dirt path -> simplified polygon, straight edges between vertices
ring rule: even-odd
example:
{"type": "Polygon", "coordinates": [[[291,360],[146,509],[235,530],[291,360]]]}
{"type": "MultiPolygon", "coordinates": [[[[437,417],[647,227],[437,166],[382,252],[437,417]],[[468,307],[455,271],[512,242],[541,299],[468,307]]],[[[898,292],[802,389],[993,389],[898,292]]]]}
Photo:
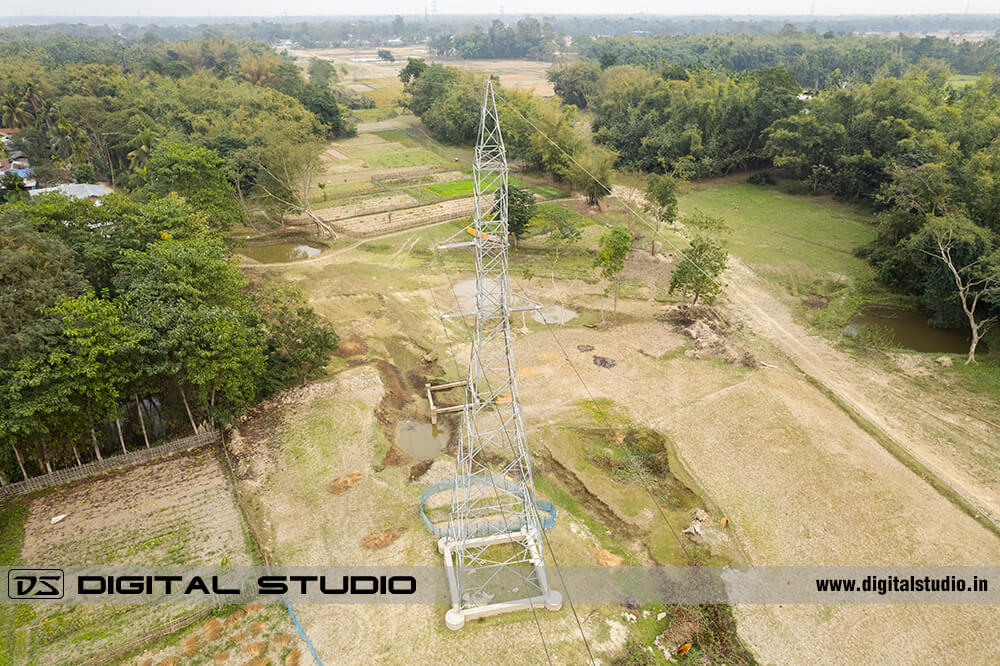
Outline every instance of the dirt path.
{"type": "MultiPolygon", "coordinates": [[[[612,399],[636,420],[665,434],[674,442],[685,467],[728,518],[753,565],[937,565],[992,564],[1000,562],[1000,540],[902,464],[804,376],[767,340],[744,334],[758,356],[781,367],[751,370],[710,361],[694,361],[666,349],[684,343],[666,325],[645,321],[599,331],[565,326],[555,332],[570,353],[583,343],[618,362],[610,371],[595,367],[585,353],[573,360],[596,399],[612,399]]],[[[972,606],[781,606],[737,606],[740,633],[763,663],[856,663],[859,654],[876,663],[996,663],[1000,653],[988,640],[1000,624],[1000,609],[972,606]]],[[[564,422],[568,407],[588,398],[547,333],[538,331],[518,340],[518,359],[532,372],[520,382],[527,423],[564,422]]],[[[759,307],[778,314],[788,311],[780,303],[769,303],[766,288],[751,303],[750,288],[741,285],[737,308],[759,307]]],[[[631,319],[650,317],[646,302],[620,301],[620,312],[631,319]]],[[[833,371],[823,364],[825,341],[812,339],[802,330],[806,354],[816,344],[815,370],[833,371]]],[[[578,292],[568,300],[570,307],[597,304],[598,295],[578,292]]],[[[552,293],[535,294],[544,302],[552,301],[552,293]]],[[[880,409],[869,399],[867,409],[880,409]]],[[[745,282],[755,277],[736,274],[745,282]]]]}
{"type": "Polygon", "coordinates": [[[946,484],[985,514],[1000,530],[1000,484],[996,483],[996,465],[976,464],[975,460],[997,460],[1000,429],[925,395],[914,395],[914,389],[899,378],[872,365],[863,365],[848,355],[833,348],[829,342],[811,334],[794,320],[787,306],[774,296],[766,283],[738,259],[731,262],[727,296],[738,308],[738,316],[745,319],[754,332],[777,346],[797,368],[820,383],[861,416],[875,426],[946,484]]]}

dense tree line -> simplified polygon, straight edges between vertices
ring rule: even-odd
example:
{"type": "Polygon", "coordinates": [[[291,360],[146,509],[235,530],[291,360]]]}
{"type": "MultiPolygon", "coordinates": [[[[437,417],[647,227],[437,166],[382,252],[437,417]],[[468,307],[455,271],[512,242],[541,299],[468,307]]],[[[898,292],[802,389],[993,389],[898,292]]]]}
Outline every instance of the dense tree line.
{"type": "Polygon", "coordinates": [[[155,40],[102,51],[109,40],[67,44],[45,38],[29,40],[28,49],[0,56],[0,111],[4,125],[19,128],[12,149],[25,151],[40,182],[107,179],[120,191],[96,203],[50,195],[29,199],[24,192],[6,189],[0,217],[0,473],[8,481],[210,426],[226,425],[261,397],[316,373],[338,340],[293,287],[264,283],[250,285],[232,258],[221,231],[244,220],[246,209],[297,210],[297,172],[311,169],[326,138],[348,130],[331,93],[336,74],[313,67],[308,81],[296,65],[261,44],[213,39],[196,42],[160,43],[155,40]]]}
{"type": "Polygon", "coordinates": [[[101,205],[54,195],[0,207],[0,301],[5,305],[0,330],[0,471],[6,480],[88,460],[155,438],[230,423],[257,399],[293,382],[302,381],[322,366],[338,339],[307,305],[302,294],[288,286],[269,284],[249,285],[204,211],[175,194],[151,197],[146,203],[118,194],[103,197],[101,205]]]}
{"type": "Polygon", "coordinates": [[[704,177],[759,164],[765,159],[763,150],[767,137],[766,132],[773,122],[797,112],[801,104],[798,98],[801,90],[788,70],[771,68],[733,75],[707,70],[694,70],[678,76],[635,66],[614,66],[600,73],[587,94],[595,139],[618,152],[622,166],[645,171],[669,171],[684,177],[704,177]]]}
{"type": "Polygon", "coordinates": [[[238,41],[247,40],[275,43],[289,41],[305,48],[335,48],[359,42],[380,44],[393,40],[410,43],[426,39],[428,27],[440,31],[446,25],[459,29],[473,25],[473,20],[458,22],[438,21],[432,27],[423,21],[406,21],[400,16],[384,16],[365,19],[348,20],[282,21],[273,20],[237,22],[231,20],[212,23],[190,24],[184,19],[159,18],[155,24],[136,24],[133,17],[117,23],[113,29],[107,25],[57,24],[34,26],[20,26],[15,29],[0,30],[0,51],[21,52],[42,42],[51,56],[65,62],[68,57],[77,62],[117,62],[122,48],[129,51],[132,45],[199,40],[213,38],[238,41]]]}
{"type": "MultiPolygon", "coordinates": [[[[559,99],[543,99],[530,94],[506,89],[494,83],[498,110],[506,149],[511,158],[522,159],[528,169],[551,174],[556,180],[563,181],[585,194],[592,205],[605,196],[610,185],[612,168],[617,155],[613,152],[591,145],[577,134],[575,127],[579,119],[576,107],[561,104],[559,99]]],[[[478,74],[439,64],[428,65],[421,60],[411,59],[399,75],[404,82],[404,105],[420,118],[437,139],[453,144],[474,142],[478,133],[485,78],[478,74]]]]}
{"type": "Polygon", "coordinates": [[[943,71],[914,71],[901,78],[885,78],[845,89],[825,91],[807,102],[802,112],[776,121],[769,130],[765,151],[775,163],[816,190],[830,191],[843,198],[867,200],[877,208],[878,239],[865,250],[884,282],[918,296],[921,303],[939,325],[967,325],[969,316],[964,307],[976,301],[978,321],[1000,314],[1000,253],[1000,87],[1000,77],[989,71],[959,93],[948,87],[943,71]],[[967,299],[960,298],[956,283],[973,283],[967,299]],[[948,246],[948,257],[942,257],[939,241],[948,246]]]}
{"type": "Polygon", "coordinates": [[[574,45],[583,58],[595,61],[605,68],[615,65],[639,65],[655,67],[706,68],[738,72],[782,66],[792,72],[803,87],[815,89],[870,81],[877,76],[901,76],[910,66],[927,59],[945,64],[961,74],[976,74],[1000,62],[1000,41],[952,43],[940,38],[869,38],[852,35],[805,33],[790,29],[774,35],[687,35],[672,37],[621,35],[596,39],[582,38],[574,40],[574,45]]]}
{"type": "MultiPolygon", "coordinates": [[[[681,178],[700,178],[753,167],[778,167],[784,175],[800,180],[808,190],[866,202],[877,210],[878,239],[860,251],[874,263],[882,282],[916,297],[935,325],[968,327],[976,342],[1000,313],[1000,78],[989,70],[970,86],[955,89],[949,82],[952,70],[938,60],[926,59],[900,76],[881,75],[804,93],[792,70],[750,63],[743,72],[661,63],[654,65],[609,65],[587,60],[552,72],[557,94],[590,110],[595,140],[617,151],[620,166],[650,172],[665,172],[681,178]]],[[[764,184],[773,177],[764,174],[754,179],[764,184]]]]}
{"type": "MultiPolygon", "coordinates": [[[[187,174],[186,178],[212,178],[221,173],[245,204],[254,198],[274,201],[262,193],[261,183],[283,173],[283,189],[292,189],[303,160],[291,165],[288,157],[296,146],[311,145],[350,130],[333,93],[334,76],[307,81],[299,67],[262,44],[211,39],[198,42],[148,44],[123,65],[56,61],[49,57],[50,42],[42,41],[23,55],[0,58],[0,110],[5,125],[21,129],[13,145],[27,154],[40,184],[64,181],[71,177],[108,179],[114,186],[137,190],[154,186],[155,169],[168,170],[166,145],[185,141],[209,152],[196,167],[209,170],[187,174]]],[[[230,203],[229,210],[211,219],[220,227],[241,219],[239,208],[230,203]]]]}
{"type": "Polygon", "coordinates": [[[698,15],[690,16],[669,16],[575,15],[567,14],[548,18],[559,34],[595,36],[639,33],[658,36],[739,34],[765,35],[796,30],[804,33],[843,34],[877,32],[892,34],[907,33],[934,33],[940,31],[1000,31],[1000,19],[994,14],[984,14],[849,16],[743,16],[735,17],[698,15]]]}
{"type": "Polygon", "coordinates": [[[475,25],[471,30],[463,32],[443,32],[429,41],[429,46],[433,54],[446,57],[455,56],[467,59],[491,58],[523,58],[537,60],[546,60],[551,58],[559,46],[560,42],[548,21],[544,23],[532,18],[523,18],[511,26],[500,20],[493,20],[488,29],[484,31],[481,26],[475,25]]]}

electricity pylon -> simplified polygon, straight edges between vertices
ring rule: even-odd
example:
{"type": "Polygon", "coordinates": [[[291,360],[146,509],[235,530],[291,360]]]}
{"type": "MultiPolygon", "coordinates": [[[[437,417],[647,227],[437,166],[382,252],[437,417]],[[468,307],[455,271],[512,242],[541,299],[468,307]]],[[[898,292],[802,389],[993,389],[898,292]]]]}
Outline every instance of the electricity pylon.
{"type": "Polygon", "coordinates": [[[472,240],[441,247],[472,247],[475,256],[476,292],[475,311],[458,315],[475,317],[457,457],[457,474],[451,482],[451,504],[447,530],[436,530],[448,575],[453,607],[445,614],[448,628],[459,630],[467,620],[521,609],[560,609],[561,593],[550,588],[546,573],[542,530],[552,526],[556,510],[550,503],[536,501],[520,405],[509,313],[539,307],[535,305],[513,306],[508,283],[508,167],[492,85],[487,81],[474,160],[475,223],[465,230],[472,240]]]}

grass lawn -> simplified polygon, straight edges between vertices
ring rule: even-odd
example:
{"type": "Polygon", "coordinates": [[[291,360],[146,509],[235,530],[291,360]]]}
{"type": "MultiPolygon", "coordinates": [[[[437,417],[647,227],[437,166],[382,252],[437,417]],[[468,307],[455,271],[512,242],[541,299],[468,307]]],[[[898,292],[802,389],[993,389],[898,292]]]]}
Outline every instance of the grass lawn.
{"type": "Polygon", "coordinates": [[[417,149],[372,156],[368,161],[372,168],[396,168],[442,164],[444,161],[437,154],[427,150],[421,149],[417,149]]]}
{"type": "MultiPolygon", "coordinates": [[[[21,500],[15,500],[0,506],[0,566],[14,566],[19,565],[24,538],[24,528],[28,513],[28,503],[21,500]]],[[[22,623],[18,621],[30,613],[30,607],[23,605],[12,605],[2,604],[0,608],[0,664],[14,664],[13,655],[19,640],[16,628],[22,623]]]]}
{"type": "Polygon", "coordinates": [[[973,84],[979,77],[976,75],[954,74],[948,77],[948,83],[951,84],[954,88],[961,89],[973,84]]]}
{"type": "MultiPolygon", "coordinates": [[[[472,196],[473,192],[474,181],[470,178],[425,186],[423,189],[438,196],[449,198],[453,197],[472,196]]],[[[515,177],[509,177],[509,184],[518,187],[526,187],[530,190],[548,198],[561,197],[565,194],[557,188],[546,186],[534,187],[515,177]]]]}
{"type": "Polygon", "coordinates": [[[543,186],[533,186],[529,188],[532,192],[541,197],[550,199],[555,198],[561,198],[566,196],[566,192],[556,187],[541,185],[543,186]]]}
{"type": "Polygon", "coordinates": [[[350,110],[350,114],[362,122],[374,122],[388,119],[399,115],[400,111],[396,108],[391,108],[381,107],[383,108],[361,109],[350,110]]]}
{"type": "Polygon", "coordinates": [[[362,92],[368,97],[375,101],[377,107],[381,108],[386,107],[392,108],[397,104],[403,89],[403,85],[399,79],[395,77],[386,77],[388,78],[368,79],[360,81],[374,89],[362,92]]]}
{"type": "Polygon", "coordinates": [[[697,209],[723,218],[732,231],[727,244],[731,252],[752,264],[778,267],[797,266],[807,268],[818,275],[846,275],[855,279],[870,275],[871,267],[863,260],[853,255],[854,249],[873,240],[876,234],[868,215],[858,209],[833,202],[826,198],[786,195],[772,188],[763,188],[747,184],[730,184],[718,186],[697,187],[680,197],[681,213],[690,213],[697,209]]]}
{"type": "Polygon", "coordinates": [[[445,183],[441,183],[425,186],[423,189],[438,196],[445,197],[473,196],[473,179],[464,179],[445,183]]]}
{"type": "Polygon", "coordinates": [[[772,187],[760,187],[742,183],[696,185],[679,198],[681,214],[698,210],[723,218],[732,232],[723,237],[727,249],[796,297],[819,297],[828,304],[820,309],[801,308],[800,313],[811,323],[826,330],[839,330],[859,307],[873,303],[904,305],[899,296],[890,292],[876,282],[874,269],[864,260],[852,254],[855,249],[873,240],[876,232],[865,209],[837,203],[828,198],[785,194],[772,187]]]}

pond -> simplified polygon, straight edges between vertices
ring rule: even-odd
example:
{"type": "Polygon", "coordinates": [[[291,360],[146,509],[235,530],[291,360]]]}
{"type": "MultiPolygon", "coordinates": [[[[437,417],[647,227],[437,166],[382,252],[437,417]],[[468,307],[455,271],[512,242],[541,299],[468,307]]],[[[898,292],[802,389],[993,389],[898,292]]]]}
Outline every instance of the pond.
{"type": "Polygon", "coordinates": [[[532,313],[532,317],[536,322],[554,324],[564,324],[578,316],[578,312],[553,304],[541,306],[542,308],[532,313]]]}
{"type": "Polygon", "coordinates": [[[449,436],[448,428],[438,425],[407,420],[399,424],[396,437],[396,445],[402,450],[416,458],[423,460],[434,458],[443,453],[448,444],[449,436]]]}
{"type": "Polygon", "coordinates": [[[313,257],[321,253],[323,249],[321,246],[300,242],[291,242],[274,244],[251,246],[237,249],[237,253],[261,263],[279,263],[295,261],[313,257]]]}
{"type": "MultiPolygon", "coordinates": [[[[967,353],[972,338],[968,330],[936,328],[928,325],[926,315],[916,312],[888,306],[867,306],[853,316],[844,332],[848,334],[856,333],[859,328],[878,328],[885,332],[897,346],[921,352],[938,353],[967,353]]],[[[985,348],[980,342],[980,349],[985,348]]]]}

